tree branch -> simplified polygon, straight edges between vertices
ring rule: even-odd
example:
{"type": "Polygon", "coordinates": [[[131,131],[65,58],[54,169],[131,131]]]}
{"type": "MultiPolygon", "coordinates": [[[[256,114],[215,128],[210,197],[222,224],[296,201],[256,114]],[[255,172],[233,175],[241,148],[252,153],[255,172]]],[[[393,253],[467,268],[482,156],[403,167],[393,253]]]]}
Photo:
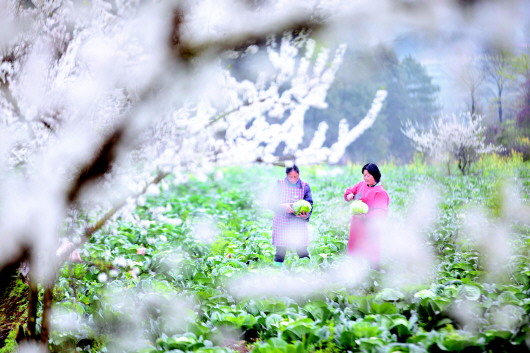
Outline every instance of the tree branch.
{"type": "Polygon", "coordinates": [[[314,20],[310,13],[300,15],[298,19],[286,18],[283,22],[274,24],[274,26],[263,26],[245,31],[239,31],[228,35],[218,40],[213,40],[193,43],[195,42],[186,41],[183,37],[185,21],[185,15],[184,10],[180,7],[176,7],[173,13],[173,18],[169,44],[172,56],[180,62],[189,63],[195,58],[203,55],[206,53],[215,55],[220,53],[256,43],[260,43],[265,42],[267,37],[271,35],[282,35],[287,32],[296,33],[309,30],[313,31],[317,31],[323,28],[323,24],[319,21],[314,20]]]}

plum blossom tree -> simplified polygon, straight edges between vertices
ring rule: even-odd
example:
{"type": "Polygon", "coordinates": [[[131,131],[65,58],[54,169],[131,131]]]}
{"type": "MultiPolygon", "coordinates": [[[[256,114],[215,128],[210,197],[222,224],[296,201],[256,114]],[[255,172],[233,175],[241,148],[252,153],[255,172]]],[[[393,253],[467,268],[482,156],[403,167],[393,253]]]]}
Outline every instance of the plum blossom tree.
{"type": "Polygon", "coordinates": [[[1,36],[0,93],[2,186],[2,210],[0,222],[5,249],[0,258],[0,268],[7,269],[18,263],[29,264],[29,306],[26,339],[47,342],[52,290],[59,266],[71,255],[70,251],[87,239],[121,210],[134,206],[134,199],[171,174],[178,180],[188,173],[218,165],[258,162],[275,163],[287,158],[313,163],[338,160],[348,145],[374,122],[385,96],[384,90],[378,94],[364,122],[352,130],[343,124],[336,146],[322,150],[322,136],[325,132],[325,123],[304,154],[298,153],[303,135],[304,112],[310,107],[325,108],[325,97],[345,50],[341,45],[331,57],[329,50],[315,50],[315,42],[306,34],[322,25],[310,19],[312,12],[304,11],[300,17],[282,16],[274,8],[258,13],[237,6],[233,11],[246,12],[253,17],[274,13],[275,21],[248,32],[238,28],[222,35],[201,32],[197,22],[201,15],[200,6],[194,8],[192,2],[180,4],[122,2],[114,7],[103,0],[82,4],[66,0],[22,3],[4,0],[2,10],[9,35],[1,36]],[[267,42],[267,55],[256,60],[271,63],[269,70],[260,73],[256,82],[236,79],[219,58],[223,53],[243,47],[246,53],[252,53],[253,48],[245,43],[267,42]],[[45,287],[40,332],[37,326],[39,286],[45,287]],[[58,240],[65,235],[74,240],[66,246],[58,240]]]}
{"type": "Polygon", "coordinates": [[[442,115],[442,116],[434,120],[432,128],[424,130],[420,130],[414,126],[409,122],[403,130],[404,135],[411,139],[416,149],[420,152],[424,153],[435,161],[447,163],[449,173],[450,171],[450,164],[456,162],[461,173],[465,175],[469,170],[471,164],[477,160],[481,154],[497,152],[501,151],[501,147],[496,146],[485,142],[484,131],[485,129],[481,123],[483,118],[479,115],[472,115],[469,113],[442,115]]]}

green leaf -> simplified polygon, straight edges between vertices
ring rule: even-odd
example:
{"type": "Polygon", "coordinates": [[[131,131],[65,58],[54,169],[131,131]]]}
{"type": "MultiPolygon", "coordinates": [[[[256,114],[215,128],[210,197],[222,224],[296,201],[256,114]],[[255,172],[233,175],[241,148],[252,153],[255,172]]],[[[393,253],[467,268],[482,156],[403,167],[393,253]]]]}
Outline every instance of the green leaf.
{"type": "Polygon", "coordinates": [[[279,327],[281,322],[284,320],[282,316],[277,314],[272,314],[266,317],[266,324],[267,328],[277,328],[279,327]]]}
{"type": "Polygon", "coordinates": [[[322,301],[313,301],[308,303],[303,307],[305,311],[309,314],[309,316],[315,320],[325,321],[331,318],[333,314],[329,308],[327,303],[322,301]]]}
{"type": "Polygon", "coordinates": [[[376,296],[376,300],[391,301],[399,301],[403,299],[405,297],[403,293],[397,290],[390,288],[385,288],[379,292],[376,296]]]}
{"type": "Polygon", "coordinates": [[[423,299],[424,298],[436,298],[437,296],[435,293],[430,290],[426,289],[424,289],[414,294],[414,297],[423,299]]]}
{"type": "Polygon", "coordinates": [[[462,285],[459,290],[458,295],[463,298],[468,299],[466,300],[476,301],[480,298],[481,294],[481,290],[478,286],[470,285],[462,285]]]}
{"type": "Polygon", "coordinates": [[[375,314],[394,314],[398,311],[397,310],[396,306],[392,303],[388,302],[379,303],[375,302],[371,302],[371,312],[375,314]]]}
{"type": "Polygon", "coordinates": [[[287,323],[281,329],[283,338],[289,341],[295,341],[304,339],[308,342],[315,342],[319,339],[315,329],[315,322],[308,318],[306,318],[287,323]]]}

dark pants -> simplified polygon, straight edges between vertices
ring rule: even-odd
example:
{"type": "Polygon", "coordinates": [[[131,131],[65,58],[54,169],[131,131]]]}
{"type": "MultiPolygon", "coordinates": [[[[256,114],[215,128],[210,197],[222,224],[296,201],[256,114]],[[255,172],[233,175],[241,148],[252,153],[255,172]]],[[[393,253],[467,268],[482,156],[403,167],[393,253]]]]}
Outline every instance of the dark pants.
{"type": "MultiPolygon", "coordinates": [[[[276,246],[276,252],[274,260],[276,262],[283,262],[288,248],[284,246],[276,246]]],[[[296,250],[297,253],[300,258],[309,258],[309,255],[307,247],[297,247],[296,250]]]]}

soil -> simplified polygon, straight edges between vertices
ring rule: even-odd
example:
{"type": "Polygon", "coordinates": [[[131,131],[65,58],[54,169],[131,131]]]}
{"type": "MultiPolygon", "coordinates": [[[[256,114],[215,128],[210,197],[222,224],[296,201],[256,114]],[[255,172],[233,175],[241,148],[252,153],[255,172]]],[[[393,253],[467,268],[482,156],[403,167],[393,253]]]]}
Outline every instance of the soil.
{"type": "Polygon", "coordinates": [[[251,348],[248,345],[244,340],[236,342],[235,342],[225,345],[225,347],[229,348],[236,352],[245,353],[246,353],[250,352],[251,348]]]}

